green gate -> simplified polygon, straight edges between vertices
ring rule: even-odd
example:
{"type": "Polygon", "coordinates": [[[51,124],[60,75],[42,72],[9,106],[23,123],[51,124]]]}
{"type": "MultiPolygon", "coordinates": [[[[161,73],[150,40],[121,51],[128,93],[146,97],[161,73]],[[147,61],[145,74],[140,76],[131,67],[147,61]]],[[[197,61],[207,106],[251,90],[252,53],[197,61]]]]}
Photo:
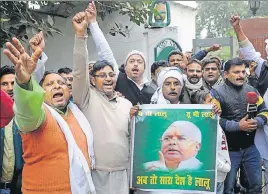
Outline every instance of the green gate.
{"type": "Polygon", "coordinates": [[[167,61],[168,56],[171,51],[175,50],[179,49],[178,50],[182,51],[181,46],[174,40],[170,38],[165,38],[167,39],[164,39],[157,44],[154,49],[154,57],[155,61],[163,60],[167,61]]]}

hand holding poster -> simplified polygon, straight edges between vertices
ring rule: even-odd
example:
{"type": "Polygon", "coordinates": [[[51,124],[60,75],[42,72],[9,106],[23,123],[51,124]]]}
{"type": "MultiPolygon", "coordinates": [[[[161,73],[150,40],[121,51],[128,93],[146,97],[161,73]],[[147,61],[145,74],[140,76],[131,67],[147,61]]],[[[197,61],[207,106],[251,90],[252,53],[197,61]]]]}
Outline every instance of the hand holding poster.
{"type": "Polygon", "coordinates": [[[216,156],[217,132],[218,120],[212,112],[212,105],[142,105],[140,110],[134,121],[132,141],[131,187],[144,190],[159,191],[181,191],[184,193],[215,193],[216,178],[216,156]]]}

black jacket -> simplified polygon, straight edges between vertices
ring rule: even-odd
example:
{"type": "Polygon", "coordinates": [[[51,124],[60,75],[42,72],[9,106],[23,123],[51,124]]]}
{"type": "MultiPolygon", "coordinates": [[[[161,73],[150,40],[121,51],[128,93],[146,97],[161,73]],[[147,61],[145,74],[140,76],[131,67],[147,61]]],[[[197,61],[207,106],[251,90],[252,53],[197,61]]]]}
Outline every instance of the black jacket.
{"type": "MultiPolygon", "coordinates": [[[[220,121],[221,126],[225,132],[227,138],[229,150],[232,151],[237,151],[240,149],[244,149],[249,147],[254,144],[255,131],[253,132],[247,132],[227,129],[227,121],[234,121],[237,123],[233,126],[239,126],[239,121],[247,115],[247,92],[255,92],[259,94],[257,90],[251,86],[247,84],[245,84],[241,87],[234,86],[232,83],[227,80],[225,82],[211,90],[212,95],[218,100],[221,106],[222,110],[220,121]]],[[[263,123],[267,123],[267,117],[265,116],[268,112],[265,105],[260,96],[257,104],[258,108],[257,115],[263,122],[263,123]]]]}
{"type": "Polygon", "coordinates": [[[121,93],[125,96],[125,98],[129,100],[132,104],[132,105],[143,104],[150,104],[152,95],[154,94],[155,90],[150,86],[144,85],[143,89],[141,91],[134,82],[129,79],[125,73],[120,72],[118,76],[118,79],[116,85],[115,90],[121,93]]]}

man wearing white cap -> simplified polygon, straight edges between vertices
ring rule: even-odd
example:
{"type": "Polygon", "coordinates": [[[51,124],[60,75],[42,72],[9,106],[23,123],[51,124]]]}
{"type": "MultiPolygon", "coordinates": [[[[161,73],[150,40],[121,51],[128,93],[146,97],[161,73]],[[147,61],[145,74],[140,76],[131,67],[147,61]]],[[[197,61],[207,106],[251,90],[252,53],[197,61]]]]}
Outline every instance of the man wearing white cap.
{"type": "Polygon", "coordinates": [[[172,123],[168,128],[163,134],[161,138],[161,149],[158,154],[159,154],[159,161],[148,162],[143,165],[147,171],[156,171],[171,172],[169,171],[175,172],[183,170],[196,170],[200,168],[202,164],[196,157],[200,149],[201,145],[201,138],[202,140],[200,129],[194,124],[188,121],[177,121],[172,123]]]}
{"type": "MultiPolygon", "coordinates": [[[[117,63],[113,55],[113,53],[108,43],[103,34],[103,33],[99,27],[97,21],[91,23],[89,27],[93,40],[96,46],[97,53],[100,60],[105,60],[111,63],[114,67],[114,69],[118,77],[116,85],[115,90],[120,92],[127,99],[134,105],[141,104],[149,104],[152,96],[155,90],[149,85],[149,81],[144,77],[144,72],[146,64],[145,57],[143,53],[139,51],[135,50],[131,51],[126,57],[124,63],[125,73],[119,72],[117,63]]],[[[96,8],[90,10],[91,13],[96,15],[96,8]]]]}
{"type": "Polygon", "coordinates": [[[158,75],[157,82],[159,88],[157,90],[152,97],[151,102],[153,104],[179,104],[180,102],[180,98],[182,89],[184,85],[183,75],[179,69],[175,67],[166,67],[161,70],[158,75]]]}
{"type": "MultiPolygon", "coordinates": [[[[184,101],[183,100],[184,93],[183,88],[185,83],[183,74],[181,72],[178,68],[174,67],[164,67],[158,74],[157,83],[159,87],[153,95],[151,99],[151,104],[193,104],[190,102],[188,103],[184,101]]],[[[219,103],[214,97],[210,102],[210,104],[213,104],[213,112],[219,114],[221,113],[221,108],[219,103]]],[[[196,90],[195,93],[199,93],[203,90],[196,90]]],[[[196,103],[193,98],[192,100],[194,104],[195,103],[196,103]]]]}

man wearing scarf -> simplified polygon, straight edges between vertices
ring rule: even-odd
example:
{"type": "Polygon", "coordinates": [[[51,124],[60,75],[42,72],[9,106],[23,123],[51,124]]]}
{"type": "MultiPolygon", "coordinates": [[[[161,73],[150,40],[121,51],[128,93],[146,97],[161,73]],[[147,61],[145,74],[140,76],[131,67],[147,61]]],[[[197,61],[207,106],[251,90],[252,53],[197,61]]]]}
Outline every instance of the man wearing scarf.
{"type": "MultiPolygon", "coordinates": [[[[158,75],[157,82],[158,88],[152,97],[151,102],[153,104],[180,104],[180,98],[182,89],[184,85],[183,75],[182,74],[179,68],[175,67],[165,67],[160,71],[158,75]]],[[[169,192],[153,192],[147,191],[137,190],[137,194],[169,194],[169,192]]],[[[174,194],[179,194],[184,192],[177,192],[174,194]]]]}
{"type": "Polygon", "coordinates": [[[204,89],[202,75],[202,63],[199,61],[195,59],[193,59],[187,64],[186,69],[186,78],[184,77],[185,82],[185,86],[183,89],[182,103],[187,104],[191,104],[193,103],[191,99],[194,92],[199,91],[197,90],[202,90],[204,89]]]}
{"type": "MultiPolygon", "coordinates": [[[[179,69],[175,67],[165,67],[159,72],[157,80],[157,83],[159,87],[154,94],[151,100],[152,105],[153,104],[179,104],[181,103],[180,99],[181,97],[182,89],[184,85],[183,75],[179,69]]],[[[194,99],[195,99],[194,103],[199,104],[210,104],[214,102],[211,96],[207,97],[207,94],[209,94],[208,89],[203,89],[205,90],[196,90],[193,94],[194,99]]],[[[158,191],[152,192],[147,191],[137,190],[137,194],[170,194],[170,192],[162,192],[158,191]]],[[[200,162],[195,160],[195,158],[193,158],[194,163],[192,163],[192,168],[198,168],[201,164],[200,162]]],[[[214,109],[213,113],[217,112],[220,113],[220,109],[215,106],[212,108],[214,109]]],[[[176,194],[183,194],[184,192],[182,191],[180,192],[173,192],[176,194]]],[[[160,169],[166,169],[165,167],[161,166],[160,169]]],[[[188,125],[186,122],[182,124],[184,125],[188,125]]],[[[154,163],[148,163],[147,166],[152,164],[154,163]]]]}
{"type": "Polygon", "coordinates": [[[176,67],[166,67],[161,70],[158,75],[157,82],[158,88],[152,97],[151,102],[153,104],[179,104],[180,102],[180,98],[182,89],[184,85],[183,75],[182,74],[180,70],[176,67]]]}
{"type": "Polygon", "coordinates": [[[40,82],[41,88],[33,78],[33,73],[36,67],[37,61],[41,55],[42,51],[40,48],[36,49],[31,57],[27,54],[18,39],[13,38],[11,43],[6,43],[7,47],[4,52],[10,60],[15,65],[16,77],[14,87],[14,105],[15,121],[18,127],[21,132],[24,155],[23,156],[25,163],[23,171],[22,190],[23,194],[37,194],[42,193],[65,194],[95,194],[95,188],[92,181],[90,168],[94,168],[93,136],[89,123],[77,106],[69,101],[70,95],[65,79],[56,73],[46,73],[40,82]]]}

